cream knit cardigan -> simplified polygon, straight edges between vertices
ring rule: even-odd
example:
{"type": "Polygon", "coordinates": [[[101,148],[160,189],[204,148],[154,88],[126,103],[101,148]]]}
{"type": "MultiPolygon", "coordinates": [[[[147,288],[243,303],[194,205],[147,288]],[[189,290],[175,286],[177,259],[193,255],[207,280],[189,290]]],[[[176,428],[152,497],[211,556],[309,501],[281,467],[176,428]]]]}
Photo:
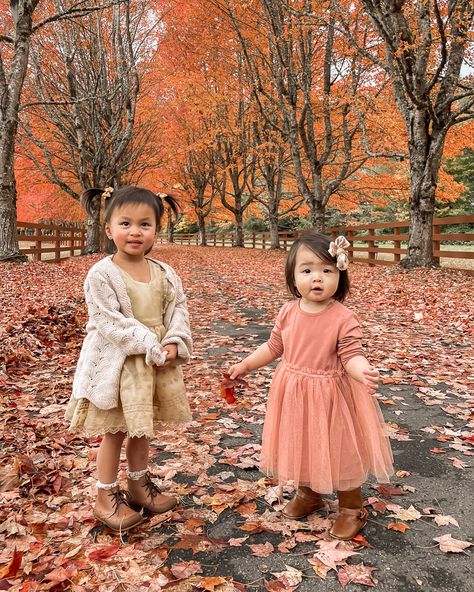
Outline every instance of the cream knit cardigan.
{"type": "Polygon", "coordinates": [[[134,318],[130,300],[120,270],[113,262],[111,256],[101,260],[90,269],[84,282],[85,298],[89,315],[89,320],[86,327],[86,336],[82,347],[73,382],[73,398],[78,399],[85,398],[101,409],[110,409],[118,406],[120,377],[125,357],[144,353],[146,365],[161,365],[167,360],[162,346],[174,343],[179,348],[175,364],[181,364],[188,361],[192,352],[192,343],[186,299],[180,279],[171,267],[161,262],[151,259],[162,267],[174,289],[174,299],[165,305],[164,316],[165,336],[160,343],[155,333],[134,318]]]}

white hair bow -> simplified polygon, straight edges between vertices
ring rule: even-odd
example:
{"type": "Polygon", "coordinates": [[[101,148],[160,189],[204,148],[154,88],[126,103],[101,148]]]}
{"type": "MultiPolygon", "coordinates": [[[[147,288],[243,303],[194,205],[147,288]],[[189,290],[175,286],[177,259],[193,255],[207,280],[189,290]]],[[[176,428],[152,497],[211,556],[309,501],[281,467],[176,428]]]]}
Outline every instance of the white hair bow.
{"type": "Polygon", "coordinates": [[[338,269],[342,271],[347,269],[349,264],[348,253],[347,249],[350,245],[349,241],[345,237],[341,235],[331,242],[328,250],[331,255],[337,259],[336,265],[338,269]]]}

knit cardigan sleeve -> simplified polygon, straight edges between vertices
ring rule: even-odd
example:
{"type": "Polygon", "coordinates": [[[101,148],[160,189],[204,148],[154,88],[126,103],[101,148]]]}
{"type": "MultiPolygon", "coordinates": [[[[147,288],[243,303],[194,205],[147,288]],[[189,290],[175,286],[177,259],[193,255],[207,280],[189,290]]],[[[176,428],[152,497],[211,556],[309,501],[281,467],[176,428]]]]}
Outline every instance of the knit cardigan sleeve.
{"type": "Polygon", "coordinates": [[[193,345],[190,327],[189,314],[187,306],[187,300],[179,276],[168,266],[167,270],[171,277],[175,292],[175,298],[173,303],[165,313],[165,320],[166,332],[162,339],[161,345],[165,346],[173,343],[177,345],[178,351],[175,364],[183,364],[189,361],[192,353],[193,345]]]}
{"type": "Polygon", "coordinates": [[[156,335],[132,316],[125,316],[121,309],[119,298],[108,277],[97,271],[88,275],[84,285],[86,302],[88,309],[90,321],[101,335],[108,341],[118,346],[125,356],[145,354],[145,362],[149,365],[162,365],[166,359],[166,355],[156,335]]]}

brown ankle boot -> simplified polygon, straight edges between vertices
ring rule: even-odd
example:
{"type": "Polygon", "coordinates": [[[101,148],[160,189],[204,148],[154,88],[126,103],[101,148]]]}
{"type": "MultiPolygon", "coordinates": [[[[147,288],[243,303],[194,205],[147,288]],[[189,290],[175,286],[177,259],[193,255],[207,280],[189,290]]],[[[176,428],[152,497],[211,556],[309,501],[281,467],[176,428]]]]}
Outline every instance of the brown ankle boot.
{"type": "Polygon", "coordinates": [[[126,492],[120,490],[117,484],[110,484],[114,486],[105,488],[98,485],[97,497],[94,512],[94,516],[113,530],[119,532],[127,531],[143,522],[143,517],[129,506],[127,499],[126,492]]]}
{"type": "Polygon", "coordinates": [[[282,515],[290,519],[299,520],[316,511],[325,507],[325,503],[319,493],[315,492],[308,487],[302,487],[299,487],[295,495],[282,511],[282,515]]]}
{"type": "Polygon", "coordinates": [[[332,537],[342,540],[349,540],[355,537],[366,524],[368,517],[368,512],[363,508],[362,503],[361,490],[360,487],[355,489],[347,491],[338,491],[337,494],[339,502],[339,508],[336,520],[329,532],[332,537]]]}
{"type": "MultiPolygon", "coordinates": [[[[138,478],[131,478],[130,475],[135,475],[129,472],[128,483],[128,489],[130,505],[133,509],[138,510],[144,509],[153,514],[158,514],[166,512],[174,508],[177,504],[177,500],[175,497],[163,495],[160,490],[155,484],[149,471],[146,471],[143,475],[138,478]]],[[[134,474],[143,473],[141,471],[134,474]]]]}

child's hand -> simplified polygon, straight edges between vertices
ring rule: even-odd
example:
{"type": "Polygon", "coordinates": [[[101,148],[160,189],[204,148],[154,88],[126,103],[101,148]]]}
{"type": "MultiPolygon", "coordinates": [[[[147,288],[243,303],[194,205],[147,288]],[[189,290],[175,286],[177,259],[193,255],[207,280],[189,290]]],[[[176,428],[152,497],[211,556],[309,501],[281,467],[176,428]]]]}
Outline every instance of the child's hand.
{"type": "Polygon", "coordinates": [[[167,355],[166,360],[164,364],[156,367],[156,371],[167,367],[177,358],[178,348],[176,344],[170,344],[163,347],[163,351],[167,352],[167,355]]]}
{"type": "Polygon", "coordinates": [[[367,369],[363,370],[363,381],[368,390],[369,394],[374,394],[377,390],[378,385],[380,377],[379,372],[375,367],[369,366],[367,369]]]}
{"type": "Polygon", "coordinates": [[[235,380],[243,377],[248,374],[248,369],[245,363],[244,362],[240,362],[236,364],[231,366],[226,373],[231,380],[235,380]]]}

